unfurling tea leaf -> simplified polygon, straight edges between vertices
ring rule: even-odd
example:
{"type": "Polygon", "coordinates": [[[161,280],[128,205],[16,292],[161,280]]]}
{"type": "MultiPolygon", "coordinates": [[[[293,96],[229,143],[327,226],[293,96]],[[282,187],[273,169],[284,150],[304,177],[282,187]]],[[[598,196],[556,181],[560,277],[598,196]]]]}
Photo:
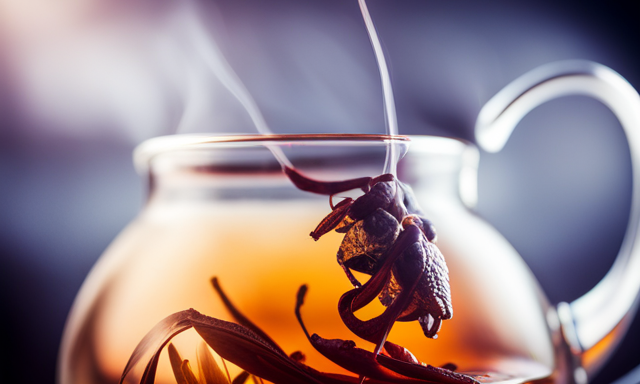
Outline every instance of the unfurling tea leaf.
{"type": "Polygon", "coordinates": [[[200,343],[197,354],[198,358],[199,376],[201,384],[229,384],[229,381],[217,364],[213,356],[205,343],[200,343]]]}
{"type": "Polygon", "coordinates": [[[177,384],[189,384],[185,377],[185,376],[182,370],[182,365],[183,361],[177,350],[173,344],[169,343],[168,347],[168,351],[170,362],[174,376],[176,379],[177,384]]]}
{"type": "Polygon", "coordinates": [[[384,345],[384,352],[393,358],[398,360],[407,362],[413,364],[420,364],[419,360],[408,350],[405,348],[396,344],[386,341],[384,345]]]}
{"type": "MultiPolygon", "coordinates": [[[[237,324],[206,316],[192,309],[176,313],[164,319],[149,332],[135,349],[122,375],[121,383],[134,366],[145,356],[151,354],[140,383],[152,384],[155,378],[159,357],[162,349],[178,334],[193,327],[206,344],[201,344],[198,353],[200,380],[196,379],[187,360],[183,360],[173,345],[169,345],[169,358],[178,384],[229,384],[230,380],[223,374],[206,345],[210,347],[222,358],[245,370],[231,384],[243,384],[251,376],[255,382],[264,379],[276,384],[357,384],[366,378],[368,384],[408,384],[433,383],[478,384],[474,378],[439,368],[421,365],[409,351],[390,342],[385,342],[385,351],[392,357],[382,356],[356,347],[353,341],[325,339],[317,335],[309,336],[301,318],[300,311],[306,291],[306,286],[302,286],[298,293],[295,311],[299,321],[311,344],[322,354],[339,365],[358,375],[358,377],[320,372],[300,362],[300,356],[289,357],[261,330],[234,307],[227,298],[225,305],[232,309],[236,318],[241,318],[246,325],[237,324]]],[[[370,301],[374,298],[379,285],[373,277],[358,291],[370,301]],[[370,289],[369,283],[377,286],[370,289]]],[[[218,285],[217,289],[221,296],[226,297],[218,285]]]]}
{"type": "Polygon", "coordinates": [[[196,377],[191,368],[190,364],[188,360],[184,360],[181,367],[182,369],[183,374],[188,384],[199,384],[199,383],[196,377]]]}
{"type": "Polygon", "coordinates": [[[156,371],[160,354],[165,345],[176,335],[192,327],[190,317],[194,313],[198,313],[194,309],[189,309],[171,315],[159,322],[140,342],[132,354],[121,376],[120,383],[122,383],[125,377],[143,356],[149,352],[153,351],[153,354],[146,366],[141,380],[141,384],[154,384],[156,371]]]}
{"type": "MultiPolygon", "coordinates": [[[[273,382],[285,384],[290,383],[295,384],[322,383],[306,369],[262,339],[262,337],[247,327],[203,315],[192,309],[171,315],[163,320],[146,335],[134,351],[123,373],[120,383],[145,354],[153,353],[145,368],[140,384],[150,384],[154,383],[160,353],[169,341],[178,334],[190,328],[194,328],[208,345],[212,348],[223,358],[231,362],[252,374],[273,382]]],[[[183,362],[183,373],[188,382],[188,375],[185,371],[183,362]]]]}
{"type": "Polygon", "coordinates": [[[192,324],[194,328],[208,345],[212,347],[220,356],[252,374],[273,382],[282,383],[298,383],[303,384],[312,383],[321,383],[317,379],[311,376],[288,356],[275,349],[247,327],[198,314],[192,318],[192,324]]]}
{"type": "MultiPolygon", "coordinates": [[[[303,284],[298,292],[295,312],[299,322],[313,347],[324,356],[333,362],[349,371],[357,374],[361,377],[365,377],[387,383],[422,383],[429,378],[412,375],[408,375],[387,367],[379,363],[374,353],[357,347],[354,341],[350,340],[334,339],[325,339],[316,334],[310,336],[301,318],[300,309],[304,302],[307,287],[303,284]]],[[[422,367],[415,357],[407,350],[394,344],[386,342],[384,347],[390,349],[394,355],[401,357],[404,361],[397,360],[404,364],[422,367]]],[[[473,378],[467,383],[477,383],[473,378]]],[[[432,376],[437,376],[430,371],[428,373],[432,376]]],[[[447,379],[450,377],[442,375],[447,379]]]]}
{"type": "Polygon", "coordinates": [[[223,365],[229,382],[232,382],[231,377],[229,373],[229,372],[228,368],[224,359],[221,359],[223,365]]]}
{"type": "Polygon", "coordinates": [[[401,255],[403,250],[421,236],[417,227],[409,227],[400,235],[395,243],[387,252],[384,258],[384,262],[376,273],[362,287],[351,290],[344,294],[340,299],[338,306],[339,313],[346,326],[359,337],[376,344],[376,354],[380,351],[392,326],[413,298],[415,288],[421,277],[420,269],[414,273],[413,280],[405,286],[389,307],[379,316],[367,321],[362,321],[355,316],[354,312],[368,304],[377,297],[390,280],[392,267],[401,255]]]}
{"type": "Polygon", "coordinates": [[[378,355],[377,359],[380,364],[402,375],[431,381],[438,383],[453,384],[478,384],[479,382],[470,376],[454,372],[450,370],[429,365],[413,364],[382,355],[378,355]]]}
{"type": "Polygon", "coordinates": [[[248,372],[244,371],[243,370],[232,382],[232,384],[244,384],[249,377],[250,375],[248,372]]]}

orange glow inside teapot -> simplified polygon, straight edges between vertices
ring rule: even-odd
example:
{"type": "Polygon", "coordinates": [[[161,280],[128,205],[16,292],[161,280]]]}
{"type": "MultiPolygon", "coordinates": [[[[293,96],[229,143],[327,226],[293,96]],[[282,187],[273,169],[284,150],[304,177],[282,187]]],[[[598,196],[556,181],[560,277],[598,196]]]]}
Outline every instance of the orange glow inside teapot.
{"type": "MultiPolygon", "coordinates": [[[[437,229],[437,245],[447,263],[453,317],[443,320],[436,339],[425,337],[425,327],[416,321],[396,321],[385,339],[411,351],[419,361],[447,372],[435,377],[436,382],[462,383],[467,382],[518,383],[530,382],[583,383],[599,368],[623,335],[635,309],[640,283],[640,254],[635,243],[640,215],[640,196],[635,185],[640,178],[640,98],[630,85],[610,69],[589,62],[563,62],[544,67],[517,79],[483,108],[476,127],[480,147],[497,152],[520,119],[543,101],[567,94],[586,94],[599,99],[612,109],[625,128],[631,149],[635,190],[628,229],[620,254],[608,275],[591,291],[572,303],[550,304],[524,262],[500,234],[469,210],[474,204],[478,150],[471,144],[447,138],[350,135],[218,136],[175,136],[152,139],[138,147],[135,163],[149,183],[149,198],[142,212],[113,242],[86,280],[69,317],[61,349],[59,379],[60,383],[163,383],[188,382],[188,372],[206,378],[214,360],[228,383],[243,375],[267,378],[261,363],[293,376],[281,382],[429,382],[422,376],[412,377],[405,371],[391,379],[370,377],[334,363],[313,344],[304,329],[328,339],[352,340],[368,354],[377,354],[375,343],[352,332],[338,306],[346,292],[365,288],[385,266],[383,255],[369,273],[351,272],[365,285],[355,288],[335,259],[345,234],[328,231],[316,242],[308,236],[322,218],[342,207],[323,196],[297,189],[272,155],[274,148],[283,153],[300,172],[317,180],[333,181],[378,176],[389,144],[406,155],[399,164],[399,179],[412,187],[416,204],[437,229]],[[231,352],[252,343],[264,343],[282,351],[266,352],[256,347],[252,365],[229,359],[231,352]],[[238,323],[256,333],[233,312],[234,308],[269,337],[277,348],[262,336],[246,336],[248,331],[225,324],[238,323]],[[194,368],[176,373],[176,352],[182,365],[187,359],[194,368]],[[303,307],[296,295],[302,284],[309,288],[303,307]],[[332,374],[323,377],[301,367],[303,354],[305,366],[332,374]],[[216,321],[185,311],[192,308],[216,321]],[[214,277],[223,291],[210,283],[214,277]]],[[[360,320],[384,315],[393,305],[380,300],[371,300],[355,313],[360,320]]],[[[394,298],[401,297],[404,289],[398,264],[389,264],[398,283],[394,298]]],[[[368,192],[339,191],[326,194],[357,199],[368,192]]]]}

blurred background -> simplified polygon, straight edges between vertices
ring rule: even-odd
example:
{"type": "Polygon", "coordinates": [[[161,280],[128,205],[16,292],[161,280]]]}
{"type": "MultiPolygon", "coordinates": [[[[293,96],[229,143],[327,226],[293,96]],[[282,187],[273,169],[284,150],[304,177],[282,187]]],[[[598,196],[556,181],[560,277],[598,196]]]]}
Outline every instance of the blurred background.
{"type": "MultiPolygon", "coordinates": [[[[0,373],[0,382],[54,383],[57,351],[66,317],[82,281],[105,247],[136,214],[144,201],[144,185],[133,170],[131,151],[146,138],[179,132],[255,132],[249,117],[224,85],[229,80],[219,76],[232,68],[253,96],[271,128],[278,133],[325,132],[384,133],[381,89],[375,59],[355,0],[58,0],[0,0],[0,309],[0,373]]],[[[640,89],[637,10],[625,2],[531,1],[458,1],[454,2],[369,0],[368,4],[389,61],[401,134],[432,134],[474,141],[473,129],[476,116],[484,103],[514,78],[542,64],[563,59],[589,59],[611,67],[640,89]]],[[[504,150],[498,154],[481,153],[478,214],[496,227],[518,250],[534,272],[552,302],[575,300],[604,276],[619,249],[628,216],[631,191],[629,153],[621,126],[601,103],[582,97],[565,97],[538,107],[521,122],[504,150]]],[[[593,383],[610,383],[640,364],[640,322],[636,319],[620,348],[593,383]]]]}

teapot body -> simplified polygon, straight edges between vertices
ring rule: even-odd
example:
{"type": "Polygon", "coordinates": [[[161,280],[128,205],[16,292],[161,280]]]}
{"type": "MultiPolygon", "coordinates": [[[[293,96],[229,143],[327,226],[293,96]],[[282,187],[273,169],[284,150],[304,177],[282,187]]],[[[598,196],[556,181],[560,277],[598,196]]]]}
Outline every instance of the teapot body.
{"type": "MultiPolygon", "coordinates": [[[[91,272],[75,302],[66,327],[59,362],[60,383],[117,383],[135,346],[154,325],[172,313],[192,308],[206,315],[226,320],[233,320],[211,285],[211,277],[216,277],[234,304],[287,352],[303,351],[307,364],[321,371],[347,373],[312,349],[294,315],[295,292],[304,283],[310,288],[302,313],[307,329],[325,338],[354,340],[359,347],[371,349],[371,344],[354,336],[342,323],[336,306],[342,294],[353,288],[335,260],[343,235],[333,232],[314,242],[308,234],[331,210],[327,197],[297,190],[279,169],[264,143],[247,141],[242,144],[214,144],[200,148],[157,152],[145,159],[151,188],[148,202],[141,213],[114,241],[91,272]]],[[[572,382],[572,364],[562,337],[554,308],[550,306],[528,268],[505,239],[464,205],[459,190],[466,187],[466,196],[473,196],[474,147],[462,142],[446,138],[416,137],[400,166],[400,179],[408,182],[424,212],[438,230],[438,245],[448,263],[453,305],[453,319],[444,321],[437,340],[425,338],[417,322],[396,322],[388,339],[409,349],[421,361],[433,365],[455,364],[459,371],[482,375],[490,382],[572,382]]],[[[361,176],[374,176],[380,173],[382,156],[363,151],[361,143],[340,143],[334,147],[293,141],[282,148],[299,152],[289,154],[304,172],[329,181],[361,176]],[[319,162],[316,156],[338,158],[334,161],[319,162]]],[[[184,358],[197,362],[196,350],[201,338],[189,330],[172,341],[184,358]]],[[[156,383],[175,383],[167,358],[162,355],[156,383]]],[[[356,313],[360,318],[371,318],[385,309],[378,301],[356,313]]],[[[138,382],[143,368],[137,367],[125,379],[126,383],[138,382]]],[[[232,378],[239,370],[228,363],[232,378]]],[[[385,151],[384,143],[379,142],[374,150],[385,151]]]]}

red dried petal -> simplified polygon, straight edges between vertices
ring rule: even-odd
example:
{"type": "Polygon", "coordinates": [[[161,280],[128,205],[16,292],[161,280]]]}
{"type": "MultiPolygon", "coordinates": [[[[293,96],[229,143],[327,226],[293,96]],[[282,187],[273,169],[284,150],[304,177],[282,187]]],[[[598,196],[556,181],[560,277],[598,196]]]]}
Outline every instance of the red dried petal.
{"type": "Polygon", "coordinates": [[[335,182],[327,182],[315,180],[304,176],[296,170],[285,166],[284,172],[298,189],[309,192],[326,195],[334,195],[338,193],[356,189],[361,189],[365,192],[368,192],[372,177],[365,177],[335,182]]]}
{"type": "Polygon", "coordinates": [[[380,364],[398,373],[409,377],[446,384],[480,384],[479,381],[470,376],[455,372],[445,369],[428,365],[413,364],[382,355],[378,355],[377,360],[380,364]]]}
{"type": "Polygon", "coordinates": [[[346,198],[336,205],[332,211],[332,212],[327,215],[310,234],[313,239],[317,241],[320,237],[329,232],[338,226],[344,219],[353,201],[354,200],[350,198],[346,198]]]}

